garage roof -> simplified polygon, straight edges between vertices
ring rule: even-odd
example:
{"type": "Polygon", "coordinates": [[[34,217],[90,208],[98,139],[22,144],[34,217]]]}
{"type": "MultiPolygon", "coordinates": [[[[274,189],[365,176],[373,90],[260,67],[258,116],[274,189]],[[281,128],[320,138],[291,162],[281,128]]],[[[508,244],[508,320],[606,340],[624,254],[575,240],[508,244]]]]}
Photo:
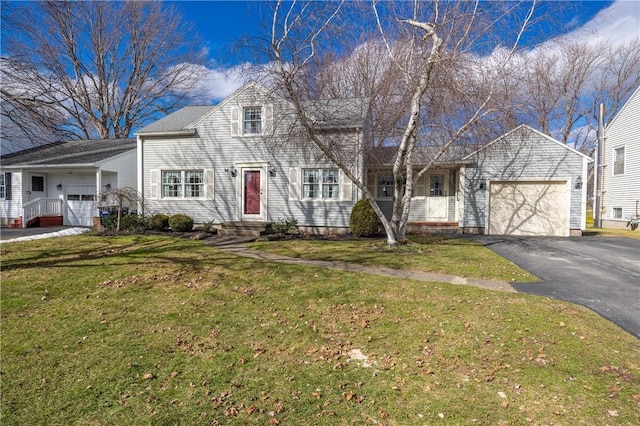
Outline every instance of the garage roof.
{"type": "Polygon", "coordinates": [[[45,166],[83,164],[94,164],[113,157],[120,154],[136,149],[136,139],[130,138],[121,139],[77,140],[56,142],[41,146],[27,149],[0,157],[0,160],[3,167],[18,167],[38,165],[45,166]]]}

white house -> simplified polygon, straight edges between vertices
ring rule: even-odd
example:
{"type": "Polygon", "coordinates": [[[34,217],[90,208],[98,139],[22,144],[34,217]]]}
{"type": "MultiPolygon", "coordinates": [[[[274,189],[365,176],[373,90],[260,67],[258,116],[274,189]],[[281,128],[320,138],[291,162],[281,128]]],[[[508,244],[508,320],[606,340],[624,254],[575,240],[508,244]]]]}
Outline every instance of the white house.
{"type": "Polygon", "coordinates": [[[640,215],[640,86],[635,91],[626,103],[606,128],[603,156],[603,188],[601,209],[602,213],[602,228],[625,228],[630,217],[640,215]]]}
{"type": "MultiPolygon", "coordinates": [[[[328,230],[347,230],[352,206],[363,195],[336,165],[305,141],[304,132],[297,130],[291,104],[254,83],[249,83],[215,106],[187,107],[141,129],[136,134],[138,142],[138,191],[144,195],[144,213],[189,214],[198,223],[264,223],[294,218],[303,229],[321,232],[328,230]]],[[[584,229],[586,210],[586,175],[589,158],[544,134],[523,125],[477,150],[460,147],[448,151],[416,184],[411,206],[409,229],[426,230],[435,227],[475,233],[526,235],[577,235],[584,229]]],[[[385,213],[391,211],[392,182],[389,164],[382,155],[369,155],[373,149],[365,100],[329,100],[316,110],[316,124],[341,148],[352,173],[362,179],[385,213]]],[[[431,148],[423,147],[417,155],[428,159],[431,148]]]]}
{"type": "Polygon", "coordinates": [[[94,217],[98,217],[97,202],[99,194],[110,188],[136,187],[136,139],[115,139],[113,140],[78,140],[53,143],[2,156],[0,160],[0,225],[16,227],[64,225],[81,226],[93,226],[94,217]]]}

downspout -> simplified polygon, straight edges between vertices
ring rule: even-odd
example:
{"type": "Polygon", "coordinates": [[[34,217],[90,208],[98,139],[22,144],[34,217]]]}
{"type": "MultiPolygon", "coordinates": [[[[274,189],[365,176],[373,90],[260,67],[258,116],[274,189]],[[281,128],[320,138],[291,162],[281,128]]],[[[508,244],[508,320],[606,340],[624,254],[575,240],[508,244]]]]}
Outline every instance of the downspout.
{"type": "Polygon", "coordinates": [[[138,212],[143,216],[145,215],[144,194],[144,165],[143,144],[143,140],[141,136],[137,136],[137,147],[136,152],[137,156],[136,160],[137,164],[137,191],[139,195],[138,200],[138,212]]]}
{"type": "Polygon", "coordinates": [[[596,148],[596,163],[594,171],[594,189],[595,201],[593,210],[594,218],[594,228],[602,228],[601,208],[602,200],[603,159],[605,138],[604,119],[604,103],[599,104],[598,117],[597,141],[596,148]]]}

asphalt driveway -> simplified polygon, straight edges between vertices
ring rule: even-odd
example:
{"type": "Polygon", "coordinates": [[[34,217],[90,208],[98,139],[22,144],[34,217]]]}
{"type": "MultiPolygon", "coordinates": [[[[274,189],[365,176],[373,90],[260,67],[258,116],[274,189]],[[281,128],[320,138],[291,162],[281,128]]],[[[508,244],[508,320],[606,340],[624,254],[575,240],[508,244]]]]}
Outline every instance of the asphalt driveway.
{"type": "Polygon", "coordinates": [[[640,338],[640,240],[591,236],[566,238],[536,237],[475,236],[477,241],[540,278],[542,282],[530,283],[512,283],[513,287],[519,292],[550,297],[576,303],[588,307],[634,335],[640,338]]]}

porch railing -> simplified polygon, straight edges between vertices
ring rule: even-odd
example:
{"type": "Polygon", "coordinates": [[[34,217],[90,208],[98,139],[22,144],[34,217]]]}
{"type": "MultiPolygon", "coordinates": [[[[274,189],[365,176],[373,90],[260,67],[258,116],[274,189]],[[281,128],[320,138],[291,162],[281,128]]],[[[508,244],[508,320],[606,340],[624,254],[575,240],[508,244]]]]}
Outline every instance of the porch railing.
{"type": "Polygon", "coordinates": [[[27,224],[33,219],[44,216],[61,216],[62,212],[63,200],[59,198],[38,198],[25,203],[22,205],[23,215],[22,227],[26,228],[27,224]]]}

